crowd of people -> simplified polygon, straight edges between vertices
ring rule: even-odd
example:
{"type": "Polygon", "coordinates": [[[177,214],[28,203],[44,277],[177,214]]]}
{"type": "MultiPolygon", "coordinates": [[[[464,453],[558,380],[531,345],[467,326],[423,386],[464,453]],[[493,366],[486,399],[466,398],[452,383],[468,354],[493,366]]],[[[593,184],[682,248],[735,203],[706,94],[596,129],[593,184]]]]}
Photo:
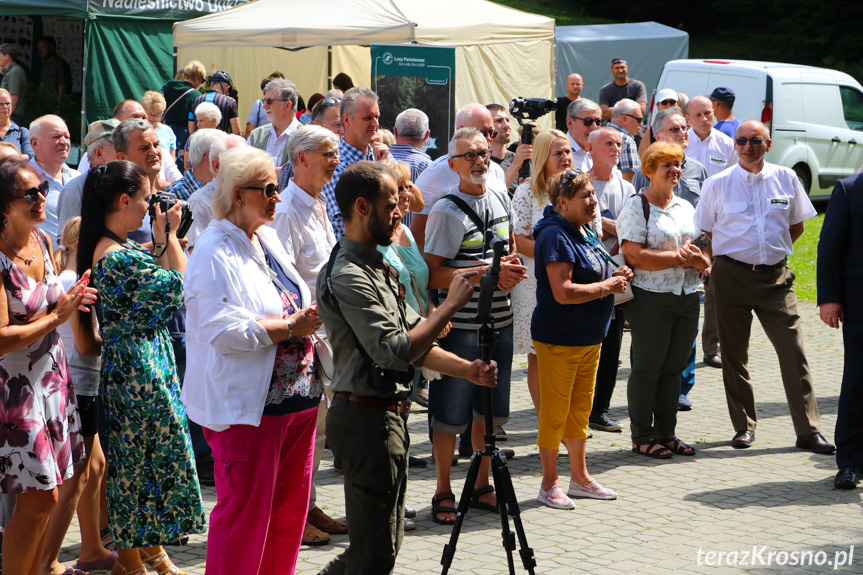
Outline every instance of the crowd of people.
{"type": "MultiPolygon", "coordinates": [[[[752,380],[747,365],[751,314],[754,310],[777,351],[798,447],[827,455],[836,449],[823,437],[787,258],[814,209],[792,171],[765,162],[771,135],[764,123],[733,118],[733,91],[719,86],[708,97],[661,90],[649,130],[643,128],[647,94],[619,57],[597,103],[580,96],[583,77],[570,74],[553,129],[537,133],[532,145],[513,143],[504,105],[471,103],[458,110],[446,153],[434,160],[424,151],[430,120],[420,109],[404,109],[384,134],[377,94],[339,74],[340,89],[312,96],[307,111],[294,83],[277,72],[265,78],[242,137],[229,73],[217,70],[201,93],[207,70],[194,60],[160,89],[117,104],[112,117],[88,125],[86,158],[76,170],[68,166],[69,128],[57,115],[39,117],[26,128],[15,124],[11,92],[0,88],[0,303],[0,428],[0,490],[4,495],[3,561],[8,572],[55,575],[110,568],[114,574],[181,573],[163,548],[207,531],[207,574],[294,573],[301,544],[324,545],[332,534],[348,534],[349,544],[321,573],[391,573],[413,510],[404,506],[409,467],[429,464],[411,455],[406,423],[412,402],[425,404],[437,478],[430,519],[449,526],[457,518],[451,479],[453,457],[486,448],[483,388],[491,388],[493,421],[501,438],[508,423],[514,354],[527,354],[527,385],[536,410],[541,471],[537,500],[552,509],[574,509],[576,498],[611,500],[618,496],[588,472],[586,449],[591,432],[620,432],[624,425],[610,413],[625,326],[632,331],[631,369],[625,392],[633,454],[662,459],[697,454],[676,432],[678,411],[690,411],[702,297],[704,363],[722,369],[736,449],[753,445],[757,421],[752,380]],[[327,444],[344,478],[346,522],[329,516],[317,502],[316,475],[327,444]],[[477,342],[480,283],[500,242],[504,251],[489,311],[498,337],[487,363],[477,342]],[[61,542],[77,509],[83,545],[75,568],[58,563],[61,542]],[[562,484],[557,471],[561,441],[570,455],[569,483],[562,484]],[[201,485],[216,486],[217,506],[205,517],[201,485]],[[517,175],[530,159],[529,177],[517,175]]],[[[856,487],[860,429],[848,411],[839,443],[837,487],[856,487]]],[[[859,344],[856,306],[824,299],[821,317],[859,344]]],[[[500,504],[489,476],[489,458],[483,456],[469,506],[496,513],[500,504]]],[[[855,370],[846,363],[847,387],[858,386],[855,370]]]]}

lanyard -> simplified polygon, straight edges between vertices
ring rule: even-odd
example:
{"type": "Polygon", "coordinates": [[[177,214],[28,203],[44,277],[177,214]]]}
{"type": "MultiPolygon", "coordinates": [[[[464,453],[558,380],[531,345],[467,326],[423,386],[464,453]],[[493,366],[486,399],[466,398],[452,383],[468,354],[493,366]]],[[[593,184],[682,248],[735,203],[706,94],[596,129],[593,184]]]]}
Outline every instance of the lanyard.
{"type": "Polygon", "coordinates": [[[586,235],[582,234],[569,222],[558,213],[554,213],[564,224],[571,233],[577,236],[582,235],[592,247],[594,247],[602,257],[616,269],[619,265],[606,250],[603,244],[599,241],[598,237],[592,229],[586,225],[582,226],[586,233],[586,235]]]}

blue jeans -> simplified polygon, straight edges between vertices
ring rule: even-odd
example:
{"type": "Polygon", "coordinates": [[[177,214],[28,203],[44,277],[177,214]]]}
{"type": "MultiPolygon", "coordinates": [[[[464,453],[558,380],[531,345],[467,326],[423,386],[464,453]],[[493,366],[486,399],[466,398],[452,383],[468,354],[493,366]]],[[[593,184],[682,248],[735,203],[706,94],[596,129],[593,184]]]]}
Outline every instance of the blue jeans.
{"type": "MultiPolygon", "coordinates": [[[[484,415],[482,397],[484,388],[473,384],[466,379],[445,375],[442,379],[430,382],[428,416],[432,428],[447,434],[459,434],[466,430],[469,422],[473,419],[482,419],[484,415]]],[[[513,325],[498,329],[499,338],[495,343],[492,352],[491,359],[496,361],[498,370],[497,377],[498,385],[492,391],[492,409],[495,426],[505,424],[509,417],[510,388],[513,348],[513,325]]],[[[453,329],[447,336],[439,341],[442,348],[466,360],[471,361],[481,358],[481,352],[477,345],[477,332],[473,330],[453,329]]]]}

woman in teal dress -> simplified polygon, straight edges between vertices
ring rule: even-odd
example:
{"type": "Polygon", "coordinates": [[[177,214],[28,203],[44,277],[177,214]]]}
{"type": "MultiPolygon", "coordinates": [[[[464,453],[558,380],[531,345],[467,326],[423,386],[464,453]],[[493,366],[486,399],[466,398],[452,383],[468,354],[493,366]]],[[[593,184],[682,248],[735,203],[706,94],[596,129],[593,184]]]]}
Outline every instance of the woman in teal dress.
{"type": "Polygon", "coordinates": [[[131,162],[118,161],[90,170],[84,187],[78,266],[93,267],[91,282],[99,290],[100,332],[102,340],[102,364],[101,383],[108,426],[107,477],[109,526],[119,554],[114,571],[117,575],[147,573],[142,561],[162,573],[181,574],[160,546],[184,534],[203,533],[206,523],[184,410],[179,400],[180,389],[170,337],[166,325],[183,300],[183,276],[186,260],[175,233],[180,219],[179,203],[164,214],[157,208],[154,226],[154,253],[125,238],[129,232],[139,228],[148,209],[149,184],[144,171],[131,162]],[[171,229],[166,235],[166,219],[171,229]]]}

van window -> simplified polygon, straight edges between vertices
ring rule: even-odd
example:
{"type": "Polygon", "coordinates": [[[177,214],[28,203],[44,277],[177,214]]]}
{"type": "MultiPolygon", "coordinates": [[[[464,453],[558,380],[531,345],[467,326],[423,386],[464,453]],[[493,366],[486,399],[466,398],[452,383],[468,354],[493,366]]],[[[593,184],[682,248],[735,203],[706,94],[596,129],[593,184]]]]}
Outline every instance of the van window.
{"type": "Polygon", "coordinates": [[[844,86],[840,86],[840,93],[842,101],[844,117],[847,124],[850,129],[858,131],[863,131],[863,93],[853,88],[844,86]]]}

